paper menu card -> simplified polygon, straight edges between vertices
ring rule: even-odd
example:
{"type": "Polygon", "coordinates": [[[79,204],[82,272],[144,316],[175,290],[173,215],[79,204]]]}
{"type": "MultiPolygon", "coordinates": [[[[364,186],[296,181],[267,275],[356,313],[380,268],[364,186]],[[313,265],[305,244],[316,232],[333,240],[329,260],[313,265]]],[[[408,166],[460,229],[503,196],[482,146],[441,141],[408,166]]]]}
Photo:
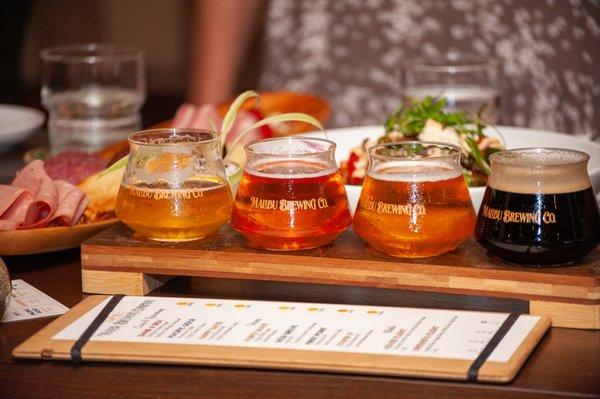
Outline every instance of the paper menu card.
{"type": "Polygon", "coordinates": [[[21,279],[12,280],[12,287],[11,296],[8,307],[1,322],[9,322],[39,318],[55,316],[63,314],[70,309],[21,279]]]}
{"type": "MultiPolygon", "coordinates": [[[[452,359],[475,360],[509,314],[499,313],[367,306],[187,298],[141,297],[124,297],[91,337],[90,341],[149,343],[154,344],[184,344],[321,351],[452,359]]],[[[539,320],[539,316],[524,316],[519,318],[489,357],[490,361],[507,362],[539,320]]],[[[53,336],[53,340],[77,340],[107,302],[108,298],[53,336]]]]}

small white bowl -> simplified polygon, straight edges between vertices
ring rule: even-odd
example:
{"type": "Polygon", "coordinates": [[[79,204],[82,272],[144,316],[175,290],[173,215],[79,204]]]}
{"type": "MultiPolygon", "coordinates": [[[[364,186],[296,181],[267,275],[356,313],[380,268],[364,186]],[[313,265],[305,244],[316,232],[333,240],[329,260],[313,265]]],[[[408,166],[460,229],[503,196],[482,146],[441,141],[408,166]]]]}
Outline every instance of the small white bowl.
{"type": "Polygon", "coordinates": [[[12,146],[23,141],[39,128],[45,122],[45,117],[44,113],[38,110],[20,106],[4,104],[0,104],[0,152],[7,150],[12,146]]]}

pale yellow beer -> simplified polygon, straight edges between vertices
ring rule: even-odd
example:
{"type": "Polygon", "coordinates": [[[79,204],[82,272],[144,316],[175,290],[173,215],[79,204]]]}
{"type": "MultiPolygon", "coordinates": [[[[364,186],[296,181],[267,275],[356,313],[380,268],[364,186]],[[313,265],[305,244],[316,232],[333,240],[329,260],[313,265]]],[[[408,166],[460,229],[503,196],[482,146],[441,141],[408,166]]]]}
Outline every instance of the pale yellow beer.
{"type": "Polygon", "coordinates": [[[186,241],[200,239],[216,231],[229,220],[232,208],[232,197],[219,150],[217,133],[208,131],[192,129],[158,129],[135,133],[129,136],[130,152],[124,177],[116,200],[115,213],[118,218],[135,232],[136,236],[162,241],[186,241]]]}
{"type": "Polygon", "coordinates": [[[232,200],[229,187],[226,182],[205,178],[190,179],[184,182],[181,189],[165,189],[156,184],[152,185],[121,185],[117,199],[116,215],[126,224],[140,235],[146,237],[163,241],[182,241],[201,238],[216,231],[224,224],[228,222],[232,208],[232,200]]]}

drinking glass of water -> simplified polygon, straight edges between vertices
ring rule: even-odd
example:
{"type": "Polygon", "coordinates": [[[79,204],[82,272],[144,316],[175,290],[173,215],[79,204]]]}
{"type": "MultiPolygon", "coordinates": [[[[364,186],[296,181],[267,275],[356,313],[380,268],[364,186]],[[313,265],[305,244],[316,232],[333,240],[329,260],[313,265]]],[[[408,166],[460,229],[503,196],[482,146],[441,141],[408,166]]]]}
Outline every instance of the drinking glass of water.
{"type": "Polygon", "coordinates": [[[418,59],[412,60],[403,64],[401,72],[401,81],[403,101],[406,105],[415,100],[421,100],[428,96],[446,99],[446,110],[451,112],[463,111],[473,115],[478,114],[481,110],[481,117],[484,122],[492,124],[500,124],[502,115],[501,104],[501,87],[500,62],[494,59],[473,55],[460,55],[451,53],[442,56],[418,59]]]}
{"type": "Polygon", "coordinates": [[[87,151],[94,151],[126,138],[131,133],[141,128],[140,109],[145,100],[145,77],[143,52],[136,48],[99,44],[83,44],[44,49],[41,53],[42,65],[42,87],[41,91],[42,103],[49,113],[48,125],[50,146],[54,153],[71,148],[87,151]]]}

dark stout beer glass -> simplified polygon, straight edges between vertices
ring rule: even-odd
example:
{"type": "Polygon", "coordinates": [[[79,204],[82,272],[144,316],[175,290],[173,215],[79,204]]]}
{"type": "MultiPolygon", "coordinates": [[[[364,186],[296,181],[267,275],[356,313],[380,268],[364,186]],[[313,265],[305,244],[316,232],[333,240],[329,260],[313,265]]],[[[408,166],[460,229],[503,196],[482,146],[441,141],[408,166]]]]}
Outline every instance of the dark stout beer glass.
{"type": "Polygon", "coordinates": [[[490,158],[492,171],[479,213],[475,230],[476,239],[489,251],[510,262],[537,266],[568,263],[578,259],[596,246],[600,241],[600,210],[587,171],[588,154],[574,150],[545,148],[531,148],[503,151],[495,154],[490,158]]]}

